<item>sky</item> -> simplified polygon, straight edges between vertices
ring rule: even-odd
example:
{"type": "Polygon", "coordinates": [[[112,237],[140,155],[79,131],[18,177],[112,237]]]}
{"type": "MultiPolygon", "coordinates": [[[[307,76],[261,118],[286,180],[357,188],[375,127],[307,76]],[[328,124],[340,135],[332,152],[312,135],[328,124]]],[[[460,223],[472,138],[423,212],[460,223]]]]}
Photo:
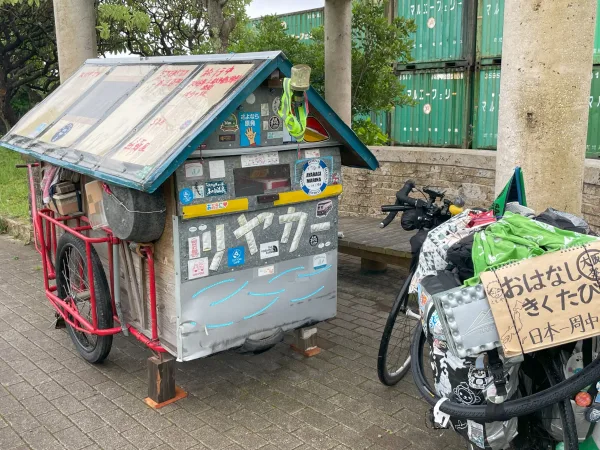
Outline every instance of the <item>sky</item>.
{"type": "Polygon", "coordinates": [[[319,8],[324,6],[324,0],[257,0],[253,0],[251,4],[247,8],[247,13],[250,18],[255,18],[270,14],[283,14],[298,11],[319,8]]]}

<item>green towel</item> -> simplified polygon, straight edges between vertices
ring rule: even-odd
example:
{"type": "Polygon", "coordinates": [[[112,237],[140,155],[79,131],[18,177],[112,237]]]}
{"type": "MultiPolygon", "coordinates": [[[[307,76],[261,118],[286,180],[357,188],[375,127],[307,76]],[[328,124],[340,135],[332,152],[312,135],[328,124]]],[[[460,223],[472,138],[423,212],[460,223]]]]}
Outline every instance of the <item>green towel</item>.
{"type": "Polygon", "coordinates": [[[474,277],[464,281],[466,286],[472,286],[480,283],[480,273],[489,270],[493,270],[510,263],[541,255],[545,253],[559,250],[575,246],[580,246],[599,239],[595,237],[559,229],[547,224],[539,222],[517,214],[506,212],[503,218],[497,222],[490,225],[484,230],[475,234],[472,252],[472,257],[474,269],[474,277]]]}

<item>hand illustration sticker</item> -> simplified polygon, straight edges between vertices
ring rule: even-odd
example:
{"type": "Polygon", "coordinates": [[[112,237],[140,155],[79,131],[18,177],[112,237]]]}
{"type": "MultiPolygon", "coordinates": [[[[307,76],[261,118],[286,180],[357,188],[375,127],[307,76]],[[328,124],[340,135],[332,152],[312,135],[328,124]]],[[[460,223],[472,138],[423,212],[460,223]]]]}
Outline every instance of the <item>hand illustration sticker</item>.
{"type": "Polygon", "coordinates": [[[256,134],[251,127],[249,127],[246,129],[245,136],[246,136],[248,140],[249,146],[256,146],[255,137],[256,139],[256,134]]]}

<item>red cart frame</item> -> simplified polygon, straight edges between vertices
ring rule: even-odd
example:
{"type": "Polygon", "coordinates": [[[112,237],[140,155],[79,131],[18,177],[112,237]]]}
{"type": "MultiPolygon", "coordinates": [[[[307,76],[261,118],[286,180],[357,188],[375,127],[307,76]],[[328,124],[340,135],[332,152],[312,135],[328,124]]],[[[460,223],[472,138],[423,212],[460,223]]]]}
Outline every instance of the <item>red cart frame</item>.
{"type": "MultiPolygon", "coordinates": [[[[24,164],[16,167],[27,167],[28,173],[35,249],[41,254],[44,282],[44,287],[46,296],[62,319],[73,328],[79,332],[101,336],[112,335],[122,332],[122,326],[105,329],[98,328],[96,305],[96,299],[91,249],[94,244],[107,244],[110,276],[110,294],[114,320],[121,326],[121,321],[118,316],[115,301],[115,291],[113,257],[114,247],[120,245],[122,241],[114,236],[108,227],[104,227],[99,230],[93,230],[103,232],[104,237],[90,237],[84,234],[93,229],[85,215],[55,217],[54,212],[48,208],[37,209],[33,168],[40,167],[39,163],[24,164]],[[69,233],[82,240],[86,245],[87,275],[90,287],[90,296],[92,324],[80,315],[75,302],[68,298],[62,299],[56,295],[57,285],[50,282],[56,280],[56,271],[52,259],[56,257],[57,245],[57,227],[69,233]],[[77,225],[73,227],[66,224],[70,221],[75,221],[77,225]]],[[[148,263],[149,294],[151,327],[151,334],[150,338],[129,324],[124,324],[130,333],[154,352],[161,353],[167,352],[161,344],[158,337],[155,270],[152,246],[144,246],[139,250],[148,263]]]]}

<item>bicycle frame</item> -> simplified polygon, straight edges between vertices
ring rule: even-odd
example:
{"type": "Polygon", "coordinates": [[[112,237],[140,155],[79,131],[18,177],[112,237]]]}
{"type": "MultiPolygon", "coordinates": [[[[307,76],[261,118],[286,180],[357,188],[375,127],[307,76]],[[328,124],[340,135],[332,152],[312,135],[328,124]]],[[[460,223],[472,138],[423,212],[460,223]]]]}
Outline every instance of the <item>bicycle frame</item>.
{"type": "MultiPolygon", "coordinates": [[[[44,287],[46,296],[62,319],[73,328],[79,332],[101,336],[113,335],[122,332],[121,321],[118,316],[115,301],[115,276],[121,276],[115,273],[113,262],[113,252],[119,250],[114,248],[124,242],[114,236],[109,228],[105,227],[94,231],[100,231],[105,235],[100,237],[89,237],[85,233],[93,229],[85,215],[56,217],[53,211],[47,208],[38,209],[35,194],[35,186],[32,167],[39,167],[39,163],[26,164],[28,171],[34,239],[34,246],[41,256],[44,281],[44,287]],[[58,297],[56,284],[57,270],[52,261],[56,257],[57,245],[57,228],[71,234],[85,242],[87,266],[87,276],[90,288],[90,298],[92,323],[81,316],[75,303],[68,298],[62,299],[58,297]],[[96,295],[94,287],[94,277],[92,261],[92,246],[106,244],[108,248],[108,260],[110,279],[109,283],[113,317],[120,326],[107,329],[99,329],[96,308],[96,295]],[[71,221],[75,221],[77,225],[72,227],[67,224],[71,221]]],[[[151,247],[147,246],[141,249],[148,265],[149,293],[151,324],[151,338],[129,324],[125,324],[129,332],[137,339],[155,352],[160,353],[166,352],[158,337],[156,291],[156,283],[154,265],[154,255],[151,247]]]]}

